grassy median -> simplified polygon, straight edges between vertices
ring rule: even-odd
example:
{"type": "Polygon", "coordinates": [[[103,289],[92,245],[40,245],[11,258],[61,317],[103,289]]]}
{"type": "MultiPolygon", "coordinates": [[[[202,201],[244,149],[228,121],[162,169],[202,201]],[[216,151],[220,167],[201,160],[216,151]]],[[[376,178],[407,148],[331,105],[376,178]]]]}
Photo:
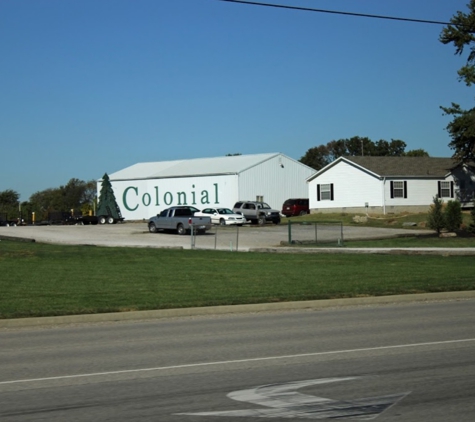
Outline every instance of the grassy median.
{"type": "Polygon", "coordinates": [[[304,300],[430,292],[475,290],[475,278],[473,272],[474,257],[452,256],[401,256],[391,255],[235,253],[224,251],[155,249],[149,248],[117,248],[53,245],[2,240],[0,244],[0,318],[11,318],[172,308],[304,300]]]}

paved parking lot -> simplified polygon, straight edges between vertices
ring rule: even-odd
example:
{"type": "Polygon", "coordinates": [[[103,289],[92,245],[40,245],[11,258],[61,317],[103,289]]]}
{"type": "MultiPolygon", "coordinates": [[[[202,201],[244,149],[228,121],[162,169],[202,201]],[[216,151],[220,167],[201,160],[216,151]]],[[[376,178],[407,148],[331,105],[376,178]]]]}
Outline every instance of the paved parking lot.
{"type": "MultiPolygon", "coordinates": [[[[177,247],[187,249],[192,249],[192,238],[188,235],[182,236],[172,233],[164,233],[152,234],[148,232],[146,223],[126,223],[111,225],[81,226],[42,226],[0,227],[0,237],[12,237],[30,239],[40,242],[60,244],[79,244],[109,246],[151,247],[177,247]]],[[[287,225],[269,225],[264,227],[254,226],[215,228],[207,234],[196,236],[194,248],[247,251],[256,248],[282,248],[281,242],[287,242],[289,237],[287,225]]],[[[400,234],[415,233],[410,229],[380,229],[360,227],[343,227],[343,240],[370,238],[392,237],[400,234]]],[[[293,227],[293,238],[302,239],[306,236],[310,238],[314,236],[314,225],[309,225],[305,227],[293,227]],[[299,235],[297,230],[301,231],[299,235]]],[[[338,247],[337,240],[340,233],[339,227],[320,231],[319,239],[323,240],[322,236],[329,236],[334,241],[333,246],[338,247]]]]}

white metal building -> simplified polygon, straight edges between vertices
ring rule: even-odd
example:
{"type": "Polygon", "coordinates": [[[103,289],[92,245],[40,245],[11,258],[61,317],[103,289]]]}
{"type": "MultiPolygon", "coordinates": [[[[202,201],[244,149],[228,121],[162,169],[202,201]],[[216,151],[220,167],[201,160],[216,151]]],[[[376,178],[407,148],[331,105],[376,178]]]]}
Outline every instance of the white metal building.
{"type": "Polygon", "coordinates": [[[427,211],[436,195],[444,201],[457,200],[464,206],[473,206],[473,197],[475,189],[475,174],[473,165],[459,163],[449,158],[421,157],[369,157],[340,157],[308,178],[309,205],[311,212],[352,212],[389,213],[406,211],[421,212],[427,211]]]}
{"type": "MultiPolygon", "coordinates": [[[[124,218],[130,220],[148,219],[169,206],[190,205],[200,209],[212,206],[232,208],[237,200],[262,200],[274,208],[280,210],[284,201],[289,198],[306,198],[308,194],[306,179],[313,174],[315,170],[295,160],[280,153],[268,153],[266,154],[244,155],[157,162],[139,163],[109,175],[116,199],[124,218]]],[[[98,180],[98,192],[102,181],[98,180]]]]}

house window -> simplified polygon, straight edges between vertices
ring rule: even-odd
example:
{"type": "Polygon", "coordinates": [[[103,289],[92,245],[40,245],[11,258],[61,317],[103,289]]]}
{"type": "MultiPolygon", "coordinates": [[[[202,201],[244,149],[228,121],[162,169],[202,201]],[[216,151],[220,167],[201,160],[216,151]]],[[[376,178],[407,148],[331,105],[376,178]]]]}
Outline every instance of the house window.
{"type": "Polygon", "coordinates": [[[391,198],[407,198],[407,181],[391,181],[390,186],[391,194],[391,198]]]}
{"type": "Polygon", "coordinates": [[[393,185],[393,197],[396,198],[404,198],[404,182],[399,181],[395,181],[393,185]]]}
{"type": "Polygon", "coordinates": [[[331,200],[331,185],[329,184],[322,184],[321,187],[321,200],[331,200]]]}
{"type": "Polygon", "coordinates": [[[329,200],[332,201],[334,200],[334,190],[332,182],[331,184],[317,184],[317,201],[329,200]]]}
{"type": "Polygon", "coordinates": [[[439,198],[453,198],[454,196],[454,183],[450,181],[442,181],[438,182],[438,194],[439,198]]]}

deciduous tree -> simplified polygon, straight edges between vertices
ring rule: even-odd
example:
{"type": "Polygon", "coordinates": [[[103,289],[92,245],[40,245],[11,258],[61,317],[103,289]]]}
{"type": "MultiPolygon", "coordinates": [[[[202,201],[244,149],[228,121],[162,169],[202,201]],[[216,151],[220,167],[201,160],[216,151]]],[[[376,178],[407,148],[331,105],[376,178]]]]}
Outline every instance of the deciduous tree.
{"type": "Polygon", "coordinates": [[[319,170],[324,167],[330,162],[328,149],[326,145],[321,145],[316,147],[311,148],[307,151],[303,157],[301,157],[299,161],[306,165],[315,169],[319,170]]]}
{"type": "Polygon", "coordinates": [[[430,156],[427,152],[422,149],[409,151],[406,155],[405,151],[406,145],[405,141],[392,139],[390,142],[382,139],[374,143],[370,138],[356,136],[348,139],[333,140],[324,145],[317,146],[309,149],[304,156],[300,158],[301,162],[317,170],[319,170],[341,156],[406,156],[430,156]]]}
{"type": "Polygon", "coordinates": [[[93,180],[86,182],[76,178],[71,178],[68,183],[57,188],[49,188],[45,190],[34,193],[30,198],[30,203],[32,210],[36,212],[38,220],[47,218],[48,211],[68,211],[72,210],[86,212],[93,209],[94,203],[96,199],[96,182],[93,180]]]}
{"type": "MultiPolygon", "coordinates": [[[[464,13],[459,10],[452,18],[449,25],[443,29],[439,39],[444,44],[454,44],[456,55],[462,55],[466,48],[469,50],[466,64],[459,69],[458,73],[460,82],[461,80],[469,87],[475,84],[475,0],[470,0],[468,7],[468,12],[464,13]]],[[[454,150],[454,157],[463,161],[475,160],[475,108],[464,110],[457,103],[452,103],[450,107],[441,107],[445,114],[453,116],[453,119],[446,128],[450,135],[452,140],[449,144],[449,147],[454,150]]]]}
{"type": "Polygon", "coordinates": [[[7,206],[18,205],[19,198],[20,196],[16,191],[9,189],[4,191],[0,192],[0,206],[7,206]]]}
{"type": "Polygon", "coordinates": [[[416,149],[414,150],[406,151],[405,156],[412,157],[427,157],[430,155],[423,149],[416,149]]]}
{"type": "Polygon", "coordinates": [[[8,189],[0,192],[0,213],[5,214],[7,219],[13,219],[18,217],[19,213],[19,199],[20,195],[14,190],[8,189]]]}

